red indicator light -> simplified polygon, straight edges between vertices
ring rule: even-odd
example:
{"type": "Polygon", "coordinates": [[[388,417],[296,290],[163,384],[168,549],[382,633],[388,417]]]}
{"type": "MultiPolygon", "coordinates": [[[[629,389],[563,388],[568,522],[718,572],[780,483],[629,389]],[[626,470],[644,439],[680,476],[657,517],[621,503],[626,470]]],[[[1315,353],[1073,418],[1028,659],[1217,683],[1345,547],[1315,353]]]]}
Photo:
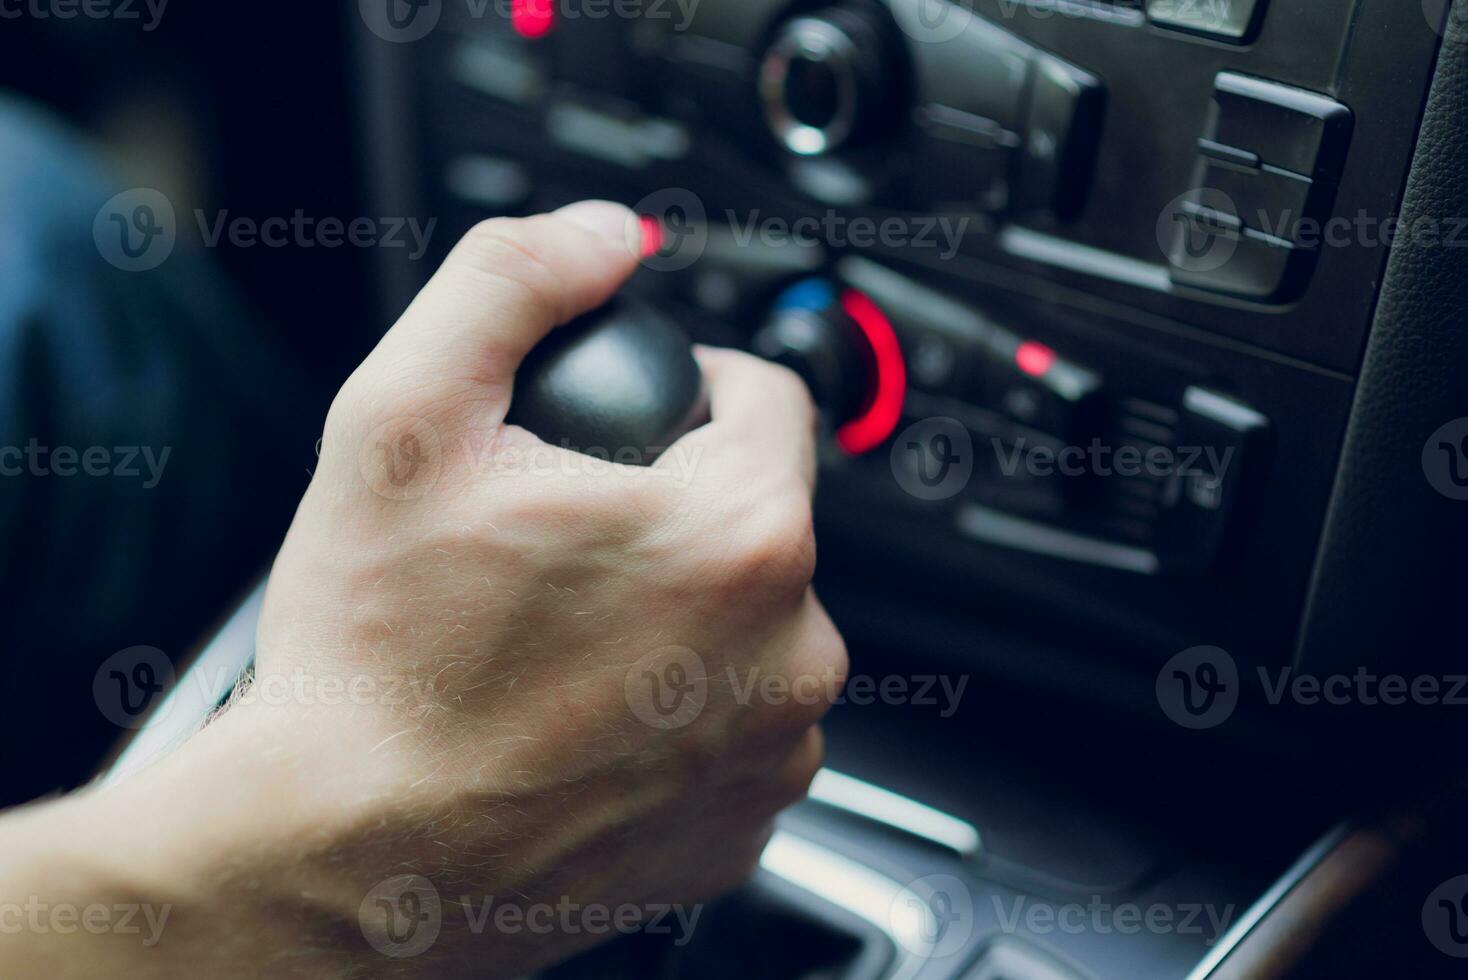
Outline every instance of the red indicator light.
{"type": "Polygon", "coordinates": [[[555,24],[554,0],[512,0],[511,13],[512,28],[523,38],[533,40],[543,37],[551,31],[555,24]]]}
{"type": "Polygon", "coordinates": [[[868,405],[860,416],[841,426],[836,433],[837,442],[845,452],[855,455],[867,452],[882,444],[893,432],[899,423],[906,395],[907,377],[905,362],[896,334],[888,318],[870,298],[854,289],[841,294],[840,302],[843,310],[856,324],[869,344],[874,355],[876,368],[872,394],[868,405]]]}
{"type": "Polygon", "coordinates": [[[1054,365],[1057,357],[1053,350],[1042,344],[1032,341],[1025,341],[1018,346],[1015,355],[1015,362],[1021,371],[1030,376],[1038,378],[1048,373],[1054,365]]]}
{"type": "Polygon", "coordinates": [[[664,234],[663,227],[658,218],[650,215],[640,215],[638,219],[641,235],[641,258],[646,259],[658,255],[662,250],[664,243],[664,234]]]}

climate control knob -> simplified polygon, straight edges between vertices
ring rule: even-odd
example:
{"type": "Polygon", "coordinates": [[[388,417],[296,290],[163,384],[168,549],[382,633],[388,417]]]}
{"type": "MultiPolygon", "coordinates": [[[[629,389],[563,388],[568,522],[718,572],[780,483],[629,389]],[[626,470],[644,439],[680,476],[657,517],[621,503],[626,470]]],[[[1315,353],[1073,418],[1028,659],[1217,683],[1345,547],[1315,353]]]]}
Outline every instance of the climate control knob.
{"type": "Polygon", "coordinates": [[[791,287],[778,299],[769,321],[752,339],[752,350],[758,355],[790,367],[806,381],[825,421],[833,427],[838,445],[850,454],[864,453],[883,443],[897,427],[906,395],[906,367],[899,342],[889,320],[870,298],[855,289],[842,290],[825,279],[810,279],[791,287]]]}
{"type": "Polygon", "coordinates": [[[759,95],[766,121],[777,141],[789,152],[802,156],[824,155],[869,138],[896,115],[899,74],[895,69],[899,51],[891,35],[889,15],[875,3],[851,2],[796,18],[784,25],[767,51],[759,72],[759,95]]]}

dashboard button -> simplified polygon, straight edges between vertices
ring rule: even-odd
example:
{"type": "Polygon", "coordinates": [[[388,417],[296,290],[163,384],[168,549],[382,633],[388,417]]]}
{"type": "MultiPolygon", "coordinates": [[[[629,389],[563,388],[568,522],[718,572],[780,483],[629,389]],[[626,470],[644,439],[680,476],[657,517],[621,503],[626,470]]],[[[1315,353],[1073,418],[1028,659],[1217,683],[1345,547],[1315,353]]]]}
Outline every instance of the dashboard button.
{"type": "Polygon", "coordinates": [[[1203,135],[1206,140],[1255,155],[1264,164],[1316,180],[1333,182],[1339,179],[1354,122],[1350,110],[1330,97],[1257,78],[1227,72],[1216,75],[1211,117],[1203,135]]]}
{"type": "Polygon", "coordinates": [[[917,167],[920,189],[914,190],[924,205],[940,210],[993,212],[1003,210],[1009,203],[1011,162],[1020,145],[1020,136],[999,127],[989,120],[943,106],[928,106],[914,113],[920,134],[917,146],[917,167]]]}
{"type": "Polygon", "coordinates": [[[1079,212],[1088,188],[1104,111],[1104,91],[1098,78],[1077,67],[1047,54],[1040,54],[1036,60],[1027,119],[1021,205],[1028,210],[1047,212],[1064,221],[1079,212]]]}
{"type": "Polygon", "coordinates": [[[1190,214],[1185,211],[1178,215],[1170,258],[1172,279],[1175,283],[1260,301],[1282,301],[1295,293],[1304,281],[1315,253],[1253,229],[1231,227],[1205,213],[1190,214]]]}
{"type": "Polygon", "coordinates": [[[1268,420],[1252,408],[1229,397],[1204,388],[1189,387],[1184,394],[1178,439],[1177,467],[1164,494],[1163,507],[1154,532],[1154,546],[1164,567],[1169,571],[1202,572],[1211,565],[1221,547],[1231,513],[1236,509],[1244,469],[1268,426],[1268,420]]]}
{"type": "Polygon", "coordinates": [[[1264,0],[1224,0],[1220,2],[1204,2],[1200,0],[1147,0],[1147,14],[1152,23],[1240,42],[1252,33],[1264,8],[1264,0]]]}
{"type": "Polygon", "coordinates": [[[917,69],[917,103],[943,105],[992,120],[1003,128],[1015,132],[1022,130],[1034,49],[1007,31],[947,0],[891,0],[892,13],[904,31],[914,42],[909,45],[917,69]]]}
{"type": "Polygon", "coordinates": [[[1200,156],[1198,177],[1195,186],[1223,194],[1233,206],[1233,212],[1244,226],[1298,244],[1302,222],[1319,217],[1328,207],[1330,185],[1321,185],[1295,174],[1271,169],[1248,169],[1200,156]]]}
{"type": "Polygon", "coordinates": [[[801,157],[835,152],[847,144],[876,134],[897,115],[894,107],[902,87],[895,71],[896,50],[884,12],[874,4],[852,2],[827,8],[810,16],[797,17],[783,26],[763,58],[758,79],[759,96],[769,128],[784,149],[801,157]]]}
{"type": "Polygon", "coordinates": [[[1021,337],[1003,329],[995,329],[988,342],[988,375],[986,387],[990,406],[1019,424],[1054,437],[1069,445],[1081,445],[1094,433],[1095,410],[1102,383],[1099,374],[1063,358],[1046,345],[1021,337]]]}

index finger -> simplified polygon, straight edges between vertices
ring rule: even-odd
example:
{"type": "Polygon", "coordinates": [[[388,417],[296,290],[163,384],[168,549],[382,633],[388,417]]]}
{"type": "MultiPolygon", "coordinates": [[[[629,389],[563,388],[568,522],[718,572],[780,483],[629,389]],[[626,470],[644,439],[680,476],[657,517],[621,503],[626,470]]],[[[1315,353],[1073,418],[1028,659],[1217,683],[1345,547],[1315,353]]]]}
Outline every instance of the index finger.
{"type": "Polygon", "coordinates": [[[788,472],[812,493],[816,484],[818,415],[806,384],[791,370],[740,351],[700,347],[694,351],[703,373],[710,406],[711,422],[678,440],[662,459],[667,459],[681,449],[698,448],[744,472],[788,472]]]}

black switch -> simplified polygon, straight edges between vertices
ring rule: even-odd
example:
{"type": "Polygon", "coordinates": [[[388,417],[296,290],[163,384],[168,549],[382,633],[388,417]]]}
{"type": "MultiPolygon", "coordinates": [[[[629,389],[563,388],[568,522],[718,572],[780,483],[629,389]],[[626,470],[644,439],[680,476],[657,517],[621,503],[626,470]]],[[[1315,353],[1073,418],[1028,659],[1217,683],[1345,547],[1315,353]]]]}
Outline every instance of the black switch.
{"type": "Polygon", "coordinates": [[[1253,154],[1261,163],[1319,181],[1338,181],[1353,127],[1353,117],[1349,109],[1327,96],[1261,79],[1226,72],[1216,75],[1211,117],[1202,135],[1216,144],[1253,154]]]}
{"type": "Polygon", "coordinates": [[[1249,406],[1208,389],[1189,387],[1184,394],[1174,472],[1170,475],[1154,535],[1154,547],[1165,570],[1198,574],[1212,565],[1220,549],[1231,516],[1237,507],[1243,477],[1268,427],[1267,419],[1249,406]]]}
{"type": "Polygon", "coordinates": [[[1026,129],[1021,207],[1026,210],[1048,212],[1060,220],[1068,220],[1079,213],[1091,181],[1094,159],[1104,113],[1104,91],[1098,78],[1075,66],[1044,53],[1036,58],[1026,129]]]}
{"type": "Polygon", "coordinates": [[[1308,230],[1304,223],[1328,214],[1335,188],[1286,171],[1244,167],[1202,156],[1194,186],[1224,194],[1243,226],[1299,245],[1301,233],[1308,230]]]}
{"type": "Polygon", "coordinates": [[[987,119],[944,106],[934,105],[917,110],[913,115],[920,131],[916,146],[916,166],[918,178],[914,192],[920,205],[942,211],[973,212],[994,212],[1004,210],[1009,203],[1011,163],[1020,145],[1020,137],[987,119]]]}
{"type": "Polygon", "coordinates": [[[989,406],[1015,422],[1056,438],[1068,445],[1082,445],[1094,434],[1097,403],[1102,384],[1100,375],[1060,356],[1048,346],[1001,329],[995,329],[987,341],[988,370],[985,396],[989,406]]]}
{"type": "Polygon", "coordinates": [[[917,74],[917,103],[944,105],[991,120],[1003,129],[1017,131],[1023,126],[1028,86],[1036,50],[1009,32],[947,0],[935,5],[933,0],[891,0],[892,15],[915,42],[908,44],[917,74]]]}

